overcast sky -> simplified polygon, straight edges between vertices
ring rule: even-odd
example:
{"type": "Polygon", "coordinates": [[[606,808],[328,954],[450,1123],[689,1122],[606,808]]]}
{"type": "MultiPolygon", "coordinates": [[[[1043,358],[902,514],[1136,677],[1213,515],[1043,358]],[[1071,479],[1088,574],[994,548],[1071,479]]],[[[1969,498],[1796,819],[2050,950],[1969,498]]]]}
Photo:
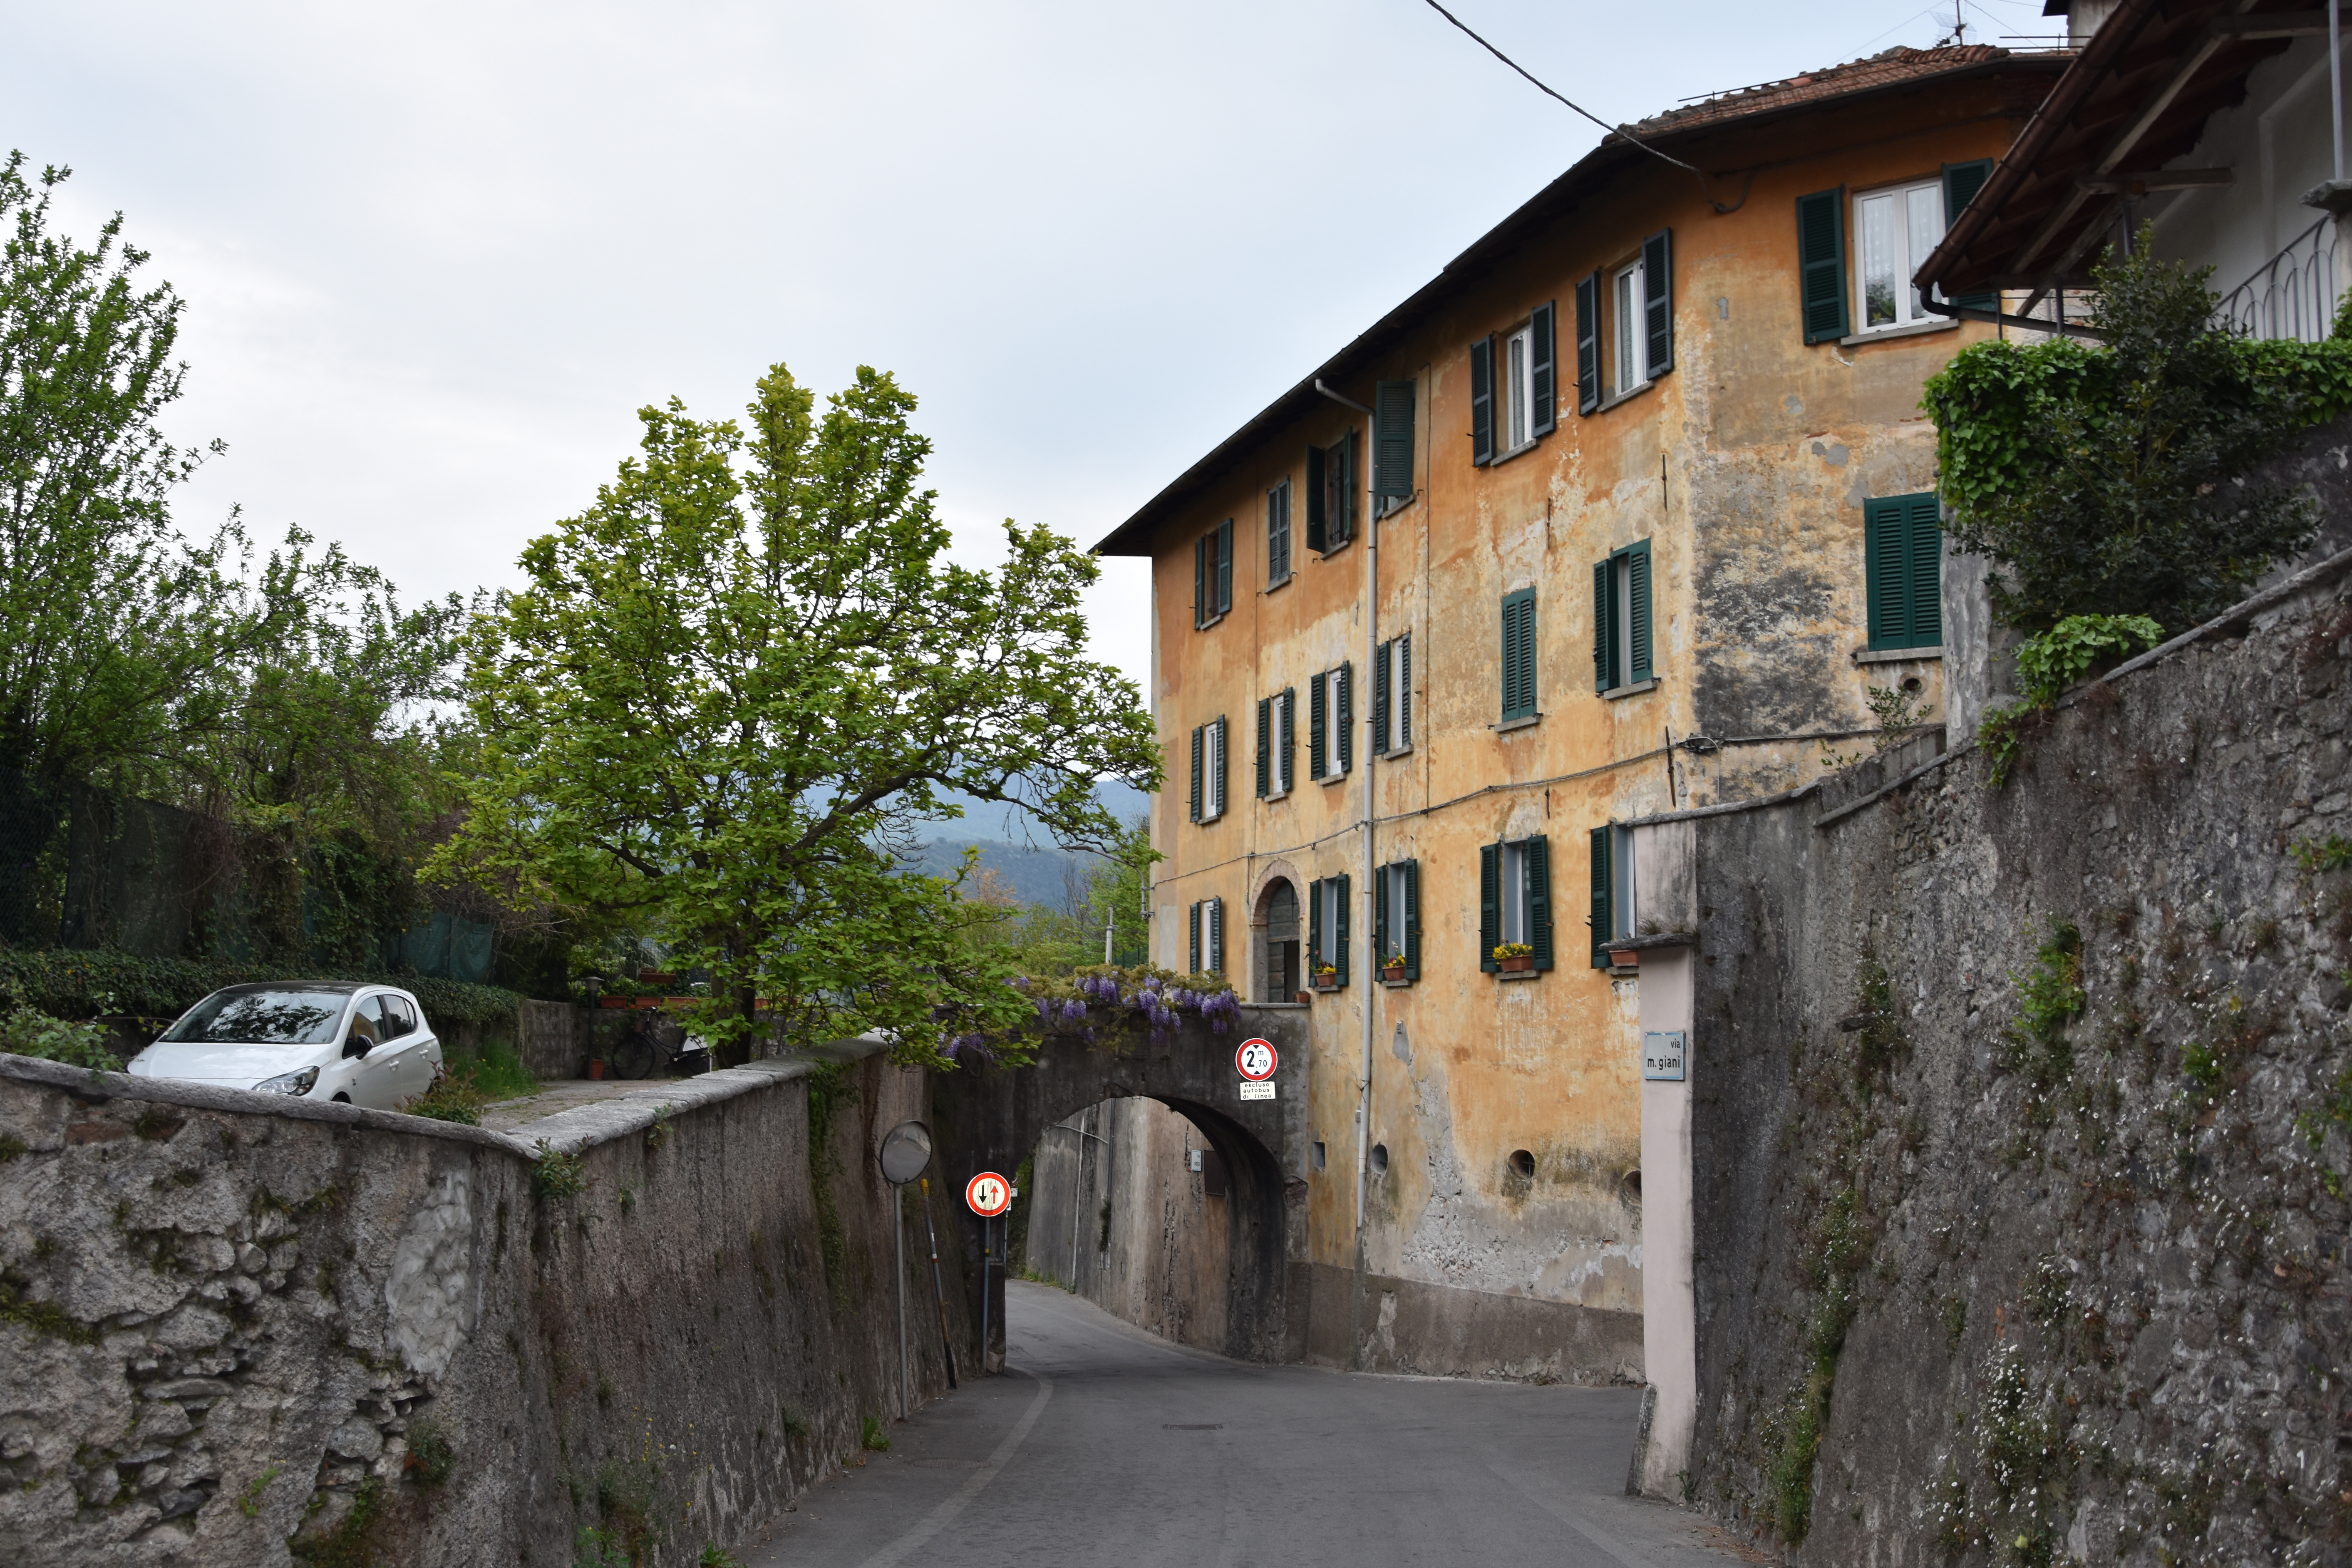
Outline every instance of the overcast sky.
{"type": "MultiPolygon", "coordinates": [[[[183,527],[205,531],[236,502],[264,535],[297,521],[388,570],[412,595],[511,583],[520,544],[585,505],[637,437],[635,409],[674,395],[706,417],[739,412],[757,374],[777,360],[824,392],[866,363],[892,371],[920,397],[935,484],[962,552],[984,560],[1008,515],[1090,542],[1592,146],[1599,132],[1523,83],[1419,0],[1196,0],[1196,4],[531,5],[0,4],[0,141],[75,172],[59,210],[78,238],[112,210],[191,304],[180,345],[193,370],[173,432],[230,444],[178,502],[183,527]]],[[[1951,11],[1897,0],[1616,5],[1450,0],[1450,8],[1552,85],[1613,123],[1719,91],[1949,34],[1951,11]]],[[[1142,563],[1111,561],[1093,605],[1097,651],[1141,679],[1148,667],[1142,563]]],[[[1971,40],[2052,31],[2037,0],[1966,0],[1971,40]]]]}

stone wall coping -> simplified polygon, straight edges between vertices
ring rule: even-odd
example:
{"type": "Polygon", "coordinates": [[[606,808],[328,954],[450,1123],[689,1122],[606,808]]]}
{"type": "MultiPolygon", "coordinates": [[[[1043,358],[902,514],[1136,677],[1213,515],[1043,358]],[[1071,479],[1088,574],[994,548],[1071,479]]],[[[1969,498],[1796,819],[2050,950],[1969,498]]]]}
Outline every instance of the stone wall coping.
{"type": "Polygon", "coordinates": [[[535,1161],[542,1142],[556,1152],[571,1153],[651,1129],[663,1109],[677,1113],[715,1104],[808,1076],[825,1065],[860,1060],[889,1050],[889,1039],[871,1033],[804,1049],[789,1057],[756,1060],[740,1067],[718,1069],[620,1099],[559,1112],[530,1124],[531,1139],[473,1126],[336,1102],[293,1099],[181,1080],[147,1078],[0,1053],[0,1079],[58,1089],[89,1103],[123,1100],[239,1115],[266,1114],[445,1140],[500,1150],[535,1161]]]}

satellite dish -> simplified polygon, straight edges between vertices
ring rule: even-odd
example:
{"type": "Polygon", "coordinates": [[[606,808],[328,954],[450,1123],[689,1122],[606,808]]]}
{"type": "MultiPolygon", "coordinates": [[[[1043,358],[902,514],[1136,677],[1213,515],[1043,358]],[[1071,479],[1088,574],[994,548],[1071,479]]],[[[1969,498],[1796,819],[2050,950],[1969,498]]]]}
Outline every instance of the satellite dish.
{"type": "Polygon", "coordinates": [[[919,1177],[929,1166],[933,1150],[930,1131],[920,1121],[908,1121],[898,1125],[885,1136],[879,1150],[879,1161],[886,1178],[894,1185],[902,1185],[919,1177]]]}

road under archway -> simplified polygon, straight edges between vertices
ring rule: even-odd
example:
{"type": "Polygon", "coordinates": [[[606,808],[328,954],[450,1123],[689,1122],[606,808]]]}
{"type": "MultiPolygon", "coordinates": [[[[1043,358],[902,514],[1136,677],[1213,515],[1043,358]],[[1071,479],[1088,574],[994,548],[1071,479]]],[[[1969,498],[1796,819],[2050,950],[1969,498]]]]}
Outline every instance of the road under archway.
{"type": "MultiPolygon", "coordinates": [[[[1221,1310],[1222,1332],[1202,1347],[1254,1362],[1296,1359],[1304,1321],[1293,1329],[1286,1258],[1297,1254],[1288,1233],[1303,1222],[1303,1173],[1293,1152],[1302,1145],[1304,1104],[1290,1073],[1271,1100],[1242,1100],[1233,1056],[1243,1037],[1190,1020],[1166,1039],[1122,1049],[1097,1047],[1068,1037],[1049,1037],[1030,1066],[1018,1068],[979,1068],[941,1076],[934,1090],[935,1127],[943,1168],[955,1186],[982,1168],[1013,1173],[1055,1126],[1108,1101],[1150,1100],[1182,1117],[1223,1177],[1221,1310]]],[[[987,1315],[992,1367],[1002,1363],[1004,1225],[989,1230],[958,1205],[976,1317],[987,1315]],[[977,1298],[984,1270],[978,1266],[984,1246],[995,1253],[985,1304],[977,1298]]],[[[1251,1025],[1294,1062],[1303,1061],[1303,1043],[1287,1039],[1288,1019],[1251,1025]]]]}

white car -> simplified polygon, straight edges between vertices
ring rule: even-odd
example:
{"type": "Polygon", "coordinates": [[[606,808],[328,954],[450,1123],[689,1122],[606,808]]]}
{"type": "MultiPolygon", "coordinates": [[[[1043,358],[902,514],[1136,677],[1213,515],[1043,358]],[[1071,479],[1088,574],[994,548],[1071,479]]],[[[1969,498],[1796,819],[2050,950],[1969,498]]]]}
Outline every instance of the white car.
{"type": "Polygon", "coordinates": [[[215,992],[191,1009],[127,1064],[130,1074],[394,1110],[426,1092],[442,1063],[442,1050],[414,995],[400,989],[362,984],[302,982],[236,985],[215,992]]]}

